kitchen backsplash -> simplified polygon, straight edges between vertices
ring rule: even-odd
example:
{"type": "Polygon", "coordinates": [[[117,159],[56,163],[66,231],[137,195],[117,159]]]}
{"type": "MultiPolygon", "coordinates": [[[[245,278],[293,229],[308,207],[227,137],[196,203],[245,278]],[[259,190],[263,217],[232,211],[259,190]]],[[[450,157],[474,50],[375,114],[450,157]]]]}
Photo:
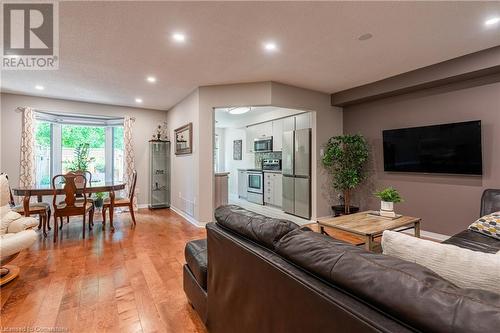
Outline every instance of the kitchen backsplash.
{"type": "Polygon", "coordinates": [[[256,152],[255,155],[255,168],[259,168],[258,169],[262,168],[262,160],[267,159],[282,159],[282,152],[256,152]]]}

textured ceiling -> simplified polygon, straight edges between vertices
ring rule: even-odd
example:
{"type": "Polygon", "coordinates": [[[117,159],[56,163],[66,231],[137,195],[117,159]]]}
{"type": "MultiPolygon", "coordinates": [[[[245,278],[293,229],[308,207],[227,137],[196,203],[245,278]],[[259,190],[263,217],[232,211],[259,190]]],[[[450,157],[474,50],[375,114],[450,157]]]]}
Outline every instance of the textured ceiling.
{"type": "Polygon", "coordinates": [[[2,71],[1,91],[102,103],[135,106],[135,97],[143,98],[143,108],[168,109],[198,86],[207,85],[271,80],[330,93],[346,89],[500,44],[500,27],[485,28],[483,22],[487,18],[500,13],[500,2],[272,2],[224,2],[60,2],[60,68],[56,71],[2,71]],[[279,46],[279,52],[270,55],[262,51],[262,42],[273,39],[279,46]],[[171,41],[170,33],[181,30],[187,34],[187,42],[181,46],[171,41]],[[149,73],[155,75],[159,81],[153,85],[144,80],[149,73]],[[357,39],[365,33],[373,33],[373,38],[363,41],[357,39]],[[37,84],[43,85],[46,90],[38,91],[33,88],[37,84]]]}

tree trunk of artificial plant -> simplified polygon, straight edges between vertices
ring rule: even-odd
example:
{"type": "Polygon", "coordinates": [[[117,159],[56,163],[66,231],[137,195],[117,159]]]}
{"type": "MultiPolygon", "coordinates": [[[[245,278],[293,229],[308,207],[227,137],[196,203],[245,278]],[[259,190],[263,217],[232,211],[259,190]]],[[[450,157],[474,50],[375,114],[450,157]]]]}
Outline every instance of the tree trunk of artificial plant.
{"type": "Polygon", "coordinates": [[[345,214],[349,214],[350,212],[350,190],[348,189],[346,190],[344,190],[344,209],[345,214]]]}

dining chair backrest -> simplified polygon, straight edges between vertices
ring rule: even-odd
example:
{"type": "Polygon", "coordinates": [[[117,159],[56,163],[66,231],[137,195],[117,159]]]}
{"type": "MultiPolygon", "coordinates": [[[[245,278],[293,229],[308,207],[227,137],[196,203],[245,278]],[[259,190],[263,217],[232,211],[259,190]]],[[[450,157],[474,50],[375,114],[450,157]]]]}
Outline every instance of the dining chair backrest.
{"type": "Polygon", "coordinates": [[[65,197],[64,201],[65,205],[64,209],[78,209],[80,208],[85,209],[85,205],[77,207],[75,204],[76,203],[76,199],[80,193],[83,197],[85,203],[87,199],[86,189],[87,185],[87,177],[82,173],[70,172],[66,174],[62,174],[54,176],[52,180],[53,196],[53,205],[56,211],[58,210],[57,199],[57,185],[56,180],[60,178],[62,179],[64,184],[63,188],[65,197]],[[82,182],[81,183],[82,185],[77,187],[75,180],[81,178],[82,182]]]}
{"type": "Polygon", "coordinates": [[[14,204],[14,200],[10,186],[7,174],[3,173],[0,173],[0,206],[3,206],[8,205],[13,206],[14,204]]]}
{"type": "Polygon", "coordinates": [[[133,170],[132,178],[132,182],[130,187],[129,188],[129,198],[132,202],[135,193],[135,189],[137,180],[137,171],[135,170],[133,170]]]}
{"type": "MultiPolygon", "coordinates": [[[[92,174],[90,171],[86,170],[84,171],[73,171],[73,173],[81,175],[84,175],[86,178],[89,186],[90,184],[91,186],[92,178],[92,174]]],[[[80,182],[76,182],[76,185],[77,189],[81,189],[83,184],[81,181],[80,182]]],[[[78,198],[82,198],[84,196],[80,193],[75,194],[78,198]]]]}

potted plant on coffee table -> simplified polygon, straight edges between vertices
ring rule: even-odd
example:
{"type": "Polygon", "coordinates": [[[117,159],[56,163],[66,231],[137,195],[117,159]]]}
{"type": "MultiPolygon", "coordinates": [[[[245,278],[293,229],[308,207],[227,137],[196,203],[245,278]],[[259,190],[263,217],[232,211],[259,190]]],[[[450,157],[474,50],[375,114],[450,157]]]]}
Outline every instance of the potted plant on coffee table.
{"type": "Polygon", "coordinates": [[[402,197],[397,190],[392,187],[388,187],[380,191],[375,192],[375,196],[381,199],[381,203],[380,216],[395,217],[396,215],[394,211],[394,203],[398,203],[403,201],[402,197]]]}
{"type": "Polygon", "coordinates": [[[344,214],[351,214],[351,208],[350,202],[352,190],[356,188],[365,178],[364,166],[368,158],[368,144],[362,135],[357,134],[355,135],[344,135],[331,137],[325,146],[322,162],[325,167],[332,176],[332,184],[335,189],[343,194],[344,202],[344,214]]]}

